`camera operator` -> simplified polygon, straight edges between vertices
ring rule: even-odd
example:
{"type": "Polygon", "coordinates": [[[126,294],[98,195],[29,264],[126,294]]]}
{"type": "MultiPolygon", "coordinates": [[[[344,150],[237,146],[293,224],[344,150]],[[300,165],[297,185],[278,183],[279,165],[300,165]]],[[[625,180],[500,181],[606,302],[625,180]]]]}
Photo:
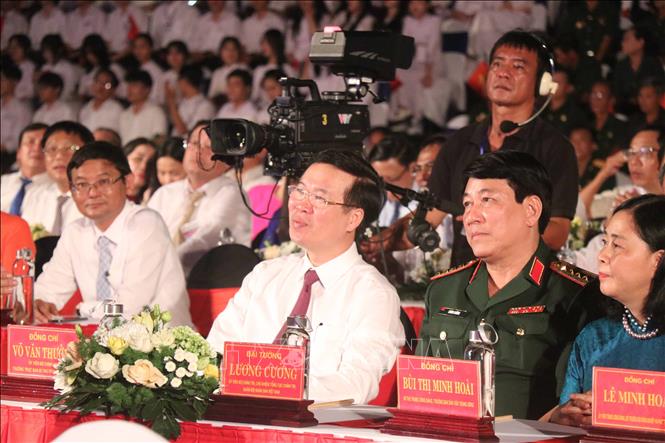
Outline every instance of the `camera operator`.
{"type": "MultiPolygon", "coordinates": [[[[468,164],[483,154],[499,150],[516,150],[530,153],[546,167],[552,179],[554,189],[551,216],[543,236],[544,241],[551,249],[558,250],[565,242],[577,202],[577,167],[573,148],[560,132],[541,118],[534,118],[539,114],[534,111],[538,95],[551,95],[555,89],[551,80],[553,62],[551,53],[540,39],[526,31],[514,30],[505,34],[495,43],[490,56],[491,61],[486,83],[487,94],[491,105],[492,120],[471,125],[456,132],[440,152],[434,164],[428,187],[441,201],[461,202],[463,190],[462,172],[468,164]]],[[[403,218],[382,235],[385,250],[405,249],[412,246],[405,235],[408,218],[403,218]]],[[[472,259],[473,255],[465,236],[460,220],[455,220],[452,265],[464,263],[472,259]]],[[[442,211],[433,208],[428,214],[427,219],[432,226],[440,225],[446,214],[442,211]]],[[[375,253],[378,248],[377,243],[370,243],[363,246],[364,252],[375,253]]]]}

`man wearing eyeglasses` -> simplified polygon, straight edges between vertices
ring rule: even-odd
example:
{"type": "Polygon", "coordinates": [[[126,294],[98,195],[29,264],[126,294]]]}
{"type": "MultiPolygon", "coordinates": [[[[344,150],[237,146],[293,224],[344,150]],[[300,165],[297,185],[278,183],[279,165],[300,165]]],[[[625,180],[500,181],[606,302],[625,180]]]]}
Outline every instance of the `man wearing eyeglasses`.
{"type": "Polygon", "coordinates": [[[216,319],[207,339],[217,352],[223,353],[225,342],[279,343],[289,316],[306,315],[311,322],[309,398],[319,402],[352,398],[357,403],[366,403],[377,395],[381,376],[391,368],[404,341],[404,332],[400,322],[399,299],[394,288],[375,268],[363,261],[355,245],[356,232],[376,220],[383,198],[377,174],[358,154],[341,151],[324,151],[318,155],[297,183],[289,187],[289,233],[292,240],[306,251],[304,255],[290,255],[262,262],[245,278],[239,291],[216,319]]]}
{"type": "Polygon", "coordinates": [[[65,228],[51,259],[45,266],[35,285],[35,321],[46,322],[58,313],[77,289],[81,292],[82,301],[76,308],[83,317],[98,319],[103,317],[103,302],[111,301],[123,304],[125,315],[138,314],[143,306],[159,304],[162,309],[170,312],[176,325],[191,325],[184,275],[174,248],[171,244],[167,229],[158,213],[127,200],[126,195],[127,182],[132,180],[129,164],[121,149],[106,142],[93,142],[85,145],[75,152],[67,166],[66,173],[74,202],[84,216],[65,228]]]}
{"type": "Polygon", "coordinates": [[[23,202],[22,216],[31,226],[40,225],[50,234],[59,235],[67,224],[81,217],[81,214],[72,200],[66,168],[75,151],[84,144],[94,141],[92,133],[81,124],[71,121],[60,121],[47,128],[41,141],[41,147],[44,153],[44,161],[47,174],[51,181],[29,189],[23,202]]]}
{"type": "Polygon", "coordinates": [[[662,190],[659,181],[659,165],[665,153],[661,142],[663,129],[653,126],[637,132],[633,137],[630,143],[629,148],[614,154],[608,158],[603,166],[590,183],[584,187],[580,194],[589,214],[595,218],[608,216],[613,207],[629,198],[646,193],[662,194],[662,190]],[[628,167],[630,180],[630,184],[620,184],[612,190],[599,193],[603,183],[618,172],[625,163],[628,167]]]}

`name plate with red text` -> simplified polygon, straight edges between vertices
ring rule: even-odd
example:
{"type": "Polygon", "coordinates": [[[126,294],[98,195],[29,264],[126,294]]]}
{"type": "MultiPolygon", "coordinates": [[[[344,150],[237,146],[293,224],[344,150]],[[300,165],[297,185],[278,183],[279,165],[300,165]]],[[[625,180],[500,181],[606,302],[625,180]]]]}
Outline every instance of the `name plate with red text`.
{"type": "Polygon", "coordinates": [[[592,426],[619,428],[635,430],[665,432],[665,372],[593,367],[592,406],[592,426]]]}
{"type": "Polygon", "coordinates": [[[397,373],[398,393],[398,408],[400,409],[476,418],[480,418],[482,414],[481,398],[480,369],[479,362],[461,360],[400,355],[398,359],[397,373]]]}
{"type": "Polygon", "coordinates": [[[279,399],[302,400],[304,395],[305,357],[305,349],[301,347],[265,344],[226,342],[224,348],[223,369],[223,394],[228,395],[258,397],[279,399]]]}
{"type": "Polygon", "coordinates": [[[8,359],[7,374],[11,376],[35,379],[54,379],[55,365],[64,357],[67,344],[71,341],[77,341],[77,336],[75,330],[70,328],[63,328],[32,326],[9,325],[7,331],[7,345],[8,359]]]}

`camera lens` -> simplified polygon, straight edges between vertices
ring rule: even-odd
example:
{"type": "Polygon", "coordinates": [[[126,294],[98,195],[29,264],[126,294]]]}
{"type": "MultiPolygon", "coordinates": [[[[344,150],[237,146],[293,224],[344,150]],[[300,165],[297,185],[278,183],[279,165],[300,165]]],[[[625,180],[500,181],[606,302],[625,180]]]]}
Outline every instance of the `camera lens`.
{"type": "Polygon", "coordinates": [[[246,146],[247,136],[246,129],[244,125],[238,123],[234,123],[229,125],[224,135],[224,145],[228,148],[230,152],[237,151],[244,153],[246,146]]]}

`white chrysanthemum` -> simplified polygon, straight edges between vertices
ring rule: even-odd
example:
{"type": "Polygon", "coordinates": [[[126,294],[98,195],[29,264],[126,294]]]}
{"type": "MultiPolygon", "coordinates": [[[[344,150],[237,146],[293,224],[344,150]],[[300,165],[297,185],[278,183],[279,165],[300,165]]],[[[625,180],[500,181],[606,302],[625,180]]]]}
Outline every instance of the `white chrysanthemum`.
{"type": "Polygon", "coordinates": [[[197,363],[198,359],[197,355],[191,352],[186,352],[185,355],[185,360],[188,364],[197,363]]]}
{"type": "Polygon", "coordinates": [[[177,348],[174,355],[174,359],[178,362],[181,362],[185,360],[187,352],[185,351],[181,348],[177,348]]]}
{"type": "Polygon", "coordinates": [[[185,369],[181,367],[177,369],[175,373],[176,377],[182,378],[187,377],[191,377],[193,374],[185,369]]]}
{"type": "Polygon", "coordinates": [[[176,377],[171,380],[170,384],[173,388],[177,388],[181,386],[182,384],[182,379],[177,377],[176,377]]]}
{"type": "Polygon", "coordinates": [[[176,366],[175,362],[171,361],[168,361],[165,365],[165,369],[169,372],[173,372],[176,370],[176,366]]]}
{"type": "Polygon", "coordinates": [[[198,368],[197,362],[195,360],[194,362],[190,362],[188,365],[187,370],[191,372],[196,372],[198,368]]]}

